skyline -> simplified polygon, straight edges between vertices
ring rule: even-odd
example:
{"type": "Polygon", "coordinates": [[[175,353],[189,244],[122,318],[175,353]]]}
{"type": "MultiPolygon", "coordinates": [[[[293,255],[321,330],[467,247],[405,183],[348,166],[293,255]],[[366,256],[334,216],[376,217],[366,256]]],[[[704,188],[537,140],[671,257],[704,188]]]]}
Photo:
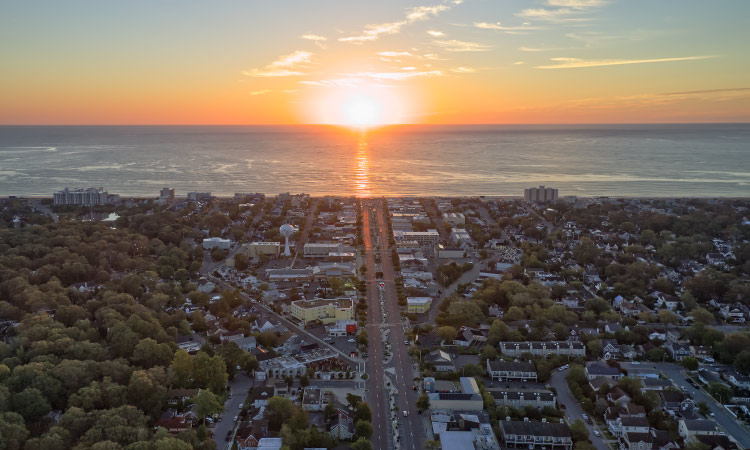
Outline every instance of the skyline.
{"type": "Polygon", "coordinates": [[[359,125],[399,123],[445,124],[743,122],[750,121],[750,59],[743,45],[750,36],[741,22],[750,10],[747,2],[661,2],[596,0],[485,1],[481,0],[350,2],[336,0],[312,2],[298,0],[262,4],[233,2],[221,6],[171,1],[153,5],[144,1],[92,6],[86,1],[15,3],[0,6],[0,40],[12,44],[0,47],[4,67],[0,72],[0,124],[114,124],[298,124],[317,123],[359,125]]]}

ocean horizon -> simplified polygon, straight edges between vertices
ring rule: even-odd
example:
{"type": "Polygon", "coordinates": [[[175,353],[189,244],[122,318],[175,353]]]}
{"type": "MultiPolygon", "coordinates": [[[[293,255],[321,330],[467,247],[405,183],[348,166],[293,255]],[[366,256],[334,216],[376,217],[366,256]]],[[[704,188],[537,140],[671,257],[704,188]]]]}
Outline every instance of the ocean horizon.
{"type": "Polygon", "coordinates": [[[237,192],[304,192],[313,195],[457,196],[522,196],[524,188],[542,184],[559,189],[560,196],[665,197],[750,197],[750,123],[717,124],[441,125],[395,125],[363,131],[327,125],[122,125],[65,126],[14,125],[0,126],[0,196],[49,196],[61,188],[98,187],[126,197],[155,197],[163,186],[175,188],[179,196],[189,191],[209,191],[218,196],[230,196],[237,192]]]}

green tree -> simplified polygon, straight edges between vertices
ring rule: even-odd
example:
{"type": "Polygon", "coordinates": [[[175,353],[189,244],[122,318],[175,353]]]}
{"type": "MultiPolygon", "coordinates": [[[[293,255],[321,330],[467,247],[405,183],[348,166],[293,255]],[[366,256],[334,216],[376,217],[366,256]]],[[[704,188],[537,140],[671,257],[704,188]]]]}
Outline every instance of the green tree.
{"type": "Polygon", "coordinates": [[[372,413],[369,406],[366,402],[362,401],[358,403],[358,404],[355,410],[355,419],[356,421],[360,420],[371,421],[372,417],[372,413]]]}
{"type": "Polygon", "coordinates": [[[714,323],[715,319],[714,315],[710,312],[704,308],[701,307],[693,309],[690,313],[690,315],[697,323],[701,323],[705,325],[710,325],[714,323]]]}
{"type": "Polygon", "coordinates": [[[372,436],[373,430],[371,423],[368,421],[362,420],[358,420],[355,424],[355,435],[360,438],[364,438],[368,439],[372,436]]]}
{"type": "Polygon", "coordinates": [[[427,394],[423,392],[418,398],[416,402],[416,406],[420,411],[424,411],[429,410],[430,406],[430,403],[429,398],[427,394]]]}
{"type": "Polygon", "coordinates": [[[438,328],[437,335],[441,342],[448,344],[452,344],[455,339],[457,335],[457,329],[451,326],[443,326],[438,328]]]}
{"type": "Polygon", "coordinates": [[[198,394],[191,399],[191,402],[195,404],[195,410],[199,417],[205,420],[206,417],[223,411],[224,409],[223,403],[218,396],[207,390],[200,390],[198,394]]]}
{"type": "Polygon", "coordinates": [[[712,382],[708,384],[706,391],[711,395],[718,401],[723,404],[729,402],[733,394],[732,389],[723,383],[719,382],[712,382]]]}
{"type": "Polygon", "coordinates": [[[694,371],[698,369],[699,365],[699,361],[695,358],[691,357],[687,357],[682,360],[681,365],[690,371],[694,371]]]}
{"type": "Polygon", "coordinates": [[[368,439],[364,438],[359,438],[358,440],[351,444],[350,448],[352,449],[350,450],[372,450],[372,445],[371,443],[368,439]]]}
{"type": "Polygon", "coordinates": [[[581,419],[577,419],[574,423],[570,425],[570,430],[571,436],[574,442],[585,441],[589,441],[589,432],[585,424],[581,419]]]}
{"type": "Polygon", "coordinates": [[[20,450],[29,434],[29,433],[24,424],[24,417],[17,413],[13,412],[2,412],[0,415],[0,449],[15,450],[20,450]]]}
{"type": "Polygon", "coordinates": [[[183,349],[179,349],[174,355],[170,368],[170,372],[172,376],[174,386],[180,388],[186,388],[190,386],[193,372],[193,361],[191,356],[183,349]]]}
{"type": "Polygon", "coordinates": [[[14,410],[23,416],[24,419],[28,421],[38,421],[48,413],[51,409],[49,402],[39,389],[33,388],[27,388],[19,393],[13,395],[11,402],[14,410]]]}
{"type": "Polygon", "coordinates": [[[273,431],[279,431],[284,423],[290,420],[294,412],[294,407],[291,401],[285,398],[274,396],[268,400],[264,414],[264,416],[269,422],[269,429],[273,431]]]}

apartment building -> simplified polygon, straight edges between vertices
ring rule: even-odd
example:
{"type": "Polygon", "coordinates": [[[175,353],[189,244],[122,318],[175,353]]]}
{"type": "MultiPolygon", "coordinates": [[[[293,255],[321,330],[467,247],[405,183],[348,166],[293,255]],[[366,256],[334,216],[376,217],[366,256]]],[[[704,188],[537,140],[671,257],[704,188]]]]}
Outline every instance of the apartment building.
{"type": "Polygon", "coordinates": [[[353,311],[353,303],[351,299],[347,298],[339,298],[337,299],[324,299],[300,300],[292,302],[290,311],[293,317],[306,324],[317,320],[323,323],[332,323],[338,320],[353,320],[354,316],[353,311]]]}
{"type": "Polygon", "coordinates": [[[512,421],[508,418],[497,422],[500,429],[501,440],[505,447],[510,448],[540,449],[551,450],[571,450],[573,446],[572,437],[568,426],[562,423],[532,422],[527,418],[523,421],[512,421]]]}
{"type": "Polygon", "coordinates": [[[423,246],[434,245],[440,242],[440,234],[435,230],[430,230],[421,232],[411,231],[394,231],[394,237],[396,241],[413,241],[423,246]]]}
{"type": "Polygon", "coordinates": [[[554,392],[547,390],[521,389],[512,389],[493,390],[487,391],[494,397],[496,405],[515,408],[517,409],[529,406],[540,409],[547,407],[556,408],[556,398],[554,392]]]}
{"type": "Polygon", "coordinates": [[[119,195],[115,194],[111,195],[104,191],[102,187],[97,188],[88,188],[72,189],[66,188],[53,194],[54,202],[55,205],[72,205],[89,206],[114,203],[119,202],[119,195]]]}
{"type": "Polygon", "coordinates": [[[488,359],[487,362],[487,373],[493,381],[505,381],[509,380],[532,381],[537,381],[537,374],[536,369],[533,363],[527,362],[492,361],[488,359]]]}
{"type": "Polygon", "coordinates": [[[554,188],[549,188],[541,185],[537,188],[530,188],[524,189],[524,198],[526,202],[533,203],[542,203],[553,202],[558,199],[558,189],[554,188]]]}
{"type": "Polygon", "coordinates": [[[551,355],[567,355],[573,357],[585,357],[586,350],[585,346],[582,342],[574,341],[529,341],[525,342],[499,342],[499,349],[501,354],[519,359],[523,353],[529,353],[535,357],[547,357],[551,355]]]}

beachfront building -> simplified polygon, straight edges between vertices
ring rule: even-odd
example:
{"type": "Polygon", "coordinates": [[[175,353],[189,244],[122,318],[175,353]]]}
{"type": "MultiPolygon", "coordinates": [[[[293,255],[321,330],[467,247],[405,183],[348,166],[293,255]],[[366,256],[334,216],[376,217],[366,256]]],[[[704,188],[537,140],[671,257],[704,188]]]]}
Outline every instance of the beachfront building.
{"type": "Polygon", "coordinates": [[[304,250],[303,254],[305,258],[327,258],[330,253],[342,253],[342,245],[339,243],[321,243],[304,243],[304,250]]]}
{"type": "Polygon", "coordinates": [[[111,195],[104,191],[102,187],[97,188],[86,188],[72,189],[66,188],[53,194],[54,202],[55,205],[73,205],[88,206],[115,203],[119,201],[119,195],[111,195]]]}
{"type": "Polygon", "coordinates": [[[264,255],[269,256],[278,257],[280,253],[280,242],[251,242],[253,243],[243,244],[241,251],[249,258],[258,258],[264,255]]]}
{"type": "Polygon", "coordinates": [[[231,241],[228,239],[226,239],[215,237],[211,238],[207,238],[202,241],[202,245],[204,249],[212,249],[216,248],[223,249],[229,249],[231,246],[231,241]]]}
{"type": "Polygon", "coordinates": [[[320,321],[324,323],[332,323],[338,320],[353,320],[353,303],[351,299],[347,298],[340,298],[336,299],[326,299],[300,300],[292,302],[290,311],[293,317],[305,324],[314,321],[320,321]]]}
{"type": "Polygon", "coordinates": [[[408,297],[407,300],[408,313],[413,313],[418,314],[427,312],[429,310],[432,300],[430,297],[408,297]]]}
{"type": "Polygon", "coordinates": [[[537,188],[530,188],[524,189],[524,198],[526,202],[533,203],[544,203],[553,202],[558,200],[558,189],[554,188],[549,188],[541,185],[537,188]]]}

